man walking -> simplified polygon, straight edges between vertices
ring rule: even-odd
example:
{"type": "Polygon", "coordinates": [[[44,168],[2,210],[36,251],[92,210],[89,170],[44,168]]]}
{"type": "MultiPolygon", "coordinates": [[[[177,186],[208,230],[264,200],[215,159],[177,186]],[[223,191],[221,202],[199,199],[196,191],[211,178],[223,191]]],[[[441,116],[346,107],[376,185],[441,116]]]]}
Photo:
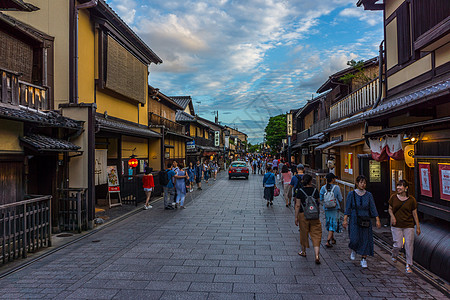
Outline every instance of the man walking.
{"type": "Polygon", "coordinates": [[[167,210],[173,210],[174,208],[172,205],[172,200],[175,194],[175,191],[173,181],[173,177],[175,173],[172,169],[172,164],[169,163],[165,172],[166,175],[159,175],[162,176],[166,176],[166,180],[167,184],[163,185],[164,197],[164,208],[167,210]]]}
{"type": "Polygon", "coordinates": [[[195,164],[194,171],[195,181],[197,185],[198,190],[202,190],[201,184],[202,176],[202,167],[199,160],[198,162],[197,160],[196,166],[195,164]]]}

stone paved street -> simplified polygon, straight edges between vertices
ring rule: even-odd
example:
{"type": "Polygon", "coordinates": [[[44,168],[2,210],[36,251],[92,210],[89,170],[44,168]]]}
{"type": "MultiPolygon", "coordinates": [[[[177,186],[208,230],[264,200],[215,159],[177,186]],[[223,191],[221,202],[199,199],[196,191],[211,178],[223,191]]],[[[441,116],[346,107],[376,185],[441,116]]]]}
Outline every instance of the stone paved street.
{"type": "Polygon", "coordinates": [[[443,294],[414,274],[408,276],[379,254],[368,259],[369,269],[361,270],[358,260],[350,262],[346,233],[337,235],[337,245],[331,249],[321,248],[321,265],[314,265],[312,248],[308,249],[308,258],[298,257],[299,245],[298,229],[294,226],[293,208],[286,208],[280,196],[276,200],[274,206],[267,208],[262,197],[262,175],[252,175],[249,180],[229,180],[223,175],[215,182],[210,180],[210,187],[189,202],[185,210],[168,211],[162,210],[162,203],[157,203],[152,210],[144,211],[61,250],[0,281],[0,299],[42,298],[111,299],[342,299],[374,298],[447,299],[443,294]]]}

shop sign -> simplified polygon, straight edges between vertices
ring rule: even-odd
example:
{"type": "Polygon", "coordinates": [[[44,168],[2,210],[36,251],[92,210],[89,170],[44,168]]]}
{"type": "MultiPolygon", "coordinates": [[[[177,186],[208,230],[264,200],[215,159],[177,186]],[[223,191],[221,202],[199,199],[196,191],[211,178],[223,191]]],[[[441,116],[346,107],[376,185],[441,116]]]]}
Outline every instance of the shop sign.
{"type": "Polygon", "coordinates": [[[428,197],[432,197],[431,175],[431,170],[430,163],[429,163],[423,162],[425,163],[418,163],[419,167],[419,174],[420,180],[421,194],[428,197]]]}
{"type": "Polygon", "coordinates": [[[215,146],[217,147],[220,146],[220,131],[215,131],[215,140],[214,138],[215,142],[215,146]]]}
{"type": "Polygon", "coordinates": [[[195,141],[190,141],[186,142],[186,149],[189,150],[195,150],[195,141]]]}
{"type": "Polygon", "coordinates": [[[303,148],[302,151],[302,155],[308,155],[309,153],[309,149],[307,148],[303,148]]]}
{"type": "Polygon", "coordinates": [[[224,144],[225,148],[229,148],[229,139],[230,137],[226,135],[225,136],[225,146],[224,144]]]}
{"type": "Polygon", "coordinates": [[[405,162],[408,167],[413,168],[414,166],[414,158],[415,152],[414,145],[407,145],[404,150],[404,154],[405,162]]]}
{"type": "Polygon", "coordinates": [[[120,187],[118,179],[117,168],[117,166],[108,166],[107,169],[107,176],[108,188],[108,192],[120,192],[120,187]]]}
{"type": "Polygon", "coordinates": [[[450,164],[448,163],[438,163],[439,171],[440,192],[440,197],[443,201],[444,200],[450,201],[450,164]]]}
{"type": "Polygon", "coordinates": [[[287,134],[288,136],[292,136],[293,132],[293,128],[292,124],[293,126],[292,117],[292,113],[287,113],[287,134]]]}
{"type": "Polygon", "coordinates": [[[348,153],[347,158],[346,166],[344,172],[345,172],[351,175],[353,174],[353,153],[348,153]]]}
{"type": "Polygon", "coordinates": [[[381,163],[377,161],[374,160],[370,160],[369,163],[369,181],[372,183],[377,183],[381,182],[381,163]]]}

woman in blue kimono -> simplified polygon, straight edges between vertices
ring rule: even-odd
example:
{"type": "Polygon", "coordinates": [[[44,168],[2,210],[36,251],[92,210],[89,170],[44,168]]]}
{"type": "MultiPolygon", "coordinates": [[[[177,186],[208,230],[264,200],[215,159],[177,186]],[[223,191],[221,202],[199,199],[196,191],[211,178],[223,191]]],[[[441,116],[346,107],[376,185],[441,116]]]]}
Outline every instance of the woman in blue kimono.
{"type": "Polygon", "coordinates": [[[175,206],[176,208],[180,204],[180,208],[184,209],[184,202],[186,194],[186,187],[185,178],[189,179],[189,177],[185,171],[183,170],[183,166],[181,162],[179,165],[179,169],[176,170],[176,173],[174,177],[175,179],[175,188],[177,193],[175,206]]]}
{"type": "Polygon", "coordinates": [[[362,268],[367,268],[367,255],[373,256],[374,250],[372,226],[367,227],[363,227],[358,224],[357,216],[376,218],[376,224],[377,228],[381,227],[380,219],[376,208],[373,196],[371,193],[365,190],[367,182],[366,176],[361,175],[357,177],[354,191],[348,193],[346,201],[346,209],[344,215],[343,227],[349,229],[349,239],[350,237],[349,247],[352,251],[350,257],[351,260],[355,260],[357,254],[361,255],[362,259],[360,263],[362,268]],[[348,218],[350,215],[350,222],[348,222],[348,218]]]}
{"type": "Polygon", "coordinates": [[[189,184],[190,192],[192,192],[194,187],[195,173],[195,169],[192,162],[189,163],[189,169],[188,167],[187,171],[189,178],[189,184]]]}

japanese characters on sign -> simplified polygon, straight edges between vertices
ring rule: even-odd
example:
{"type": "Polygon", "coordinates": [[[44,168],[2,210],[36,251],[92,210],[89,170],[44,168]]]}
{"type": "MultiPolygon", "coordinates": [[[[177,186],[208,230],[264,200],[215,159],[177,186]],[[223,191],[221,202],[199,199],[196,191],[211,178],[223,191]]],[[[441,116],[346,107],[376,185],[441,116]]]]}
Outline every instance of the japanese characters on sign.
{"type": "Polygon", "coordinates": [[[428,197],[432,197],[431,173],[430,163],[418,163],[419,167],[420,186],[421,190],[421,195],[427,196],[428,197]]]}

